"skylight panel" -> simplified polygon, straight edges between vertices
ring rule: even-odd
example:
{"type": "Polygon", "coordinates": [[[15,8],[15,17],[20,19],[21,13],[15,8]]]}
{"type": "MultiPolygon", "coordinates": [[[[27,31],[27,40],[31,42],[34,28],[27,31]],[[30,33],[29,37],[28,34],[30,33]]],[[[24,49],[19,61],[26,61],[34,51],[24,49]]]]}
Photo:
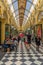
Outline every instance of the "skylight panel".
{"type": "Polygon", "coordinates": [[[31,3],[30,4],[27,0],[26,9],[29,10],[30,9],[31,3]]]}
{"type": "Polygon", "coordinates": [[[19,10],[15,11],[15,15],[19,15],[18,11],[19,10]]]}
{"type": "Polygon", "coordinates": [[[28,15],[29,12],[25,10],[25,14],[28,15]]]}
{"type": "Polygon", "coordinates": [[[18,8],[18,2],[16,1],[13,5],[14,9],[17,10],[18,8]]]}
{"type": "Polygon", "coordinates": [[[12,0],[12,2],[16,1],[17,0],[12,0]]]}

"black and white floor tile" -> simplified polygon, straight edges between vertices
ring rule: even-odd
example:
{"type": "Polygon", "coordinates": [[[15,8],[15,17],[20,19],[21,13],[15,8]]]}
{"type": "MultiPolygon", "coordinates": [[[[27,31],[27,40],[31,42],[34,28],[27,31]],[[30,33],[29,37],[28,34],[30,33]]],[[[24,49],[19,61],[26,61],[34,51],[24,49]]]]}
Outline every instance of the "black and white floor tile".
{"type": "MultiPolygon", "coordinates": [[[[18,48],[16,52],[14,51],[10,52],[5,54],[3,58],[1,59],[0,64],[1,65],[43,65],[43,53],[36,51],[35,45],[32,44],[30,50],[28,52],[27,50],[23,42],[22,41],[22,45],[20,42],[18,48]]],[[[43,49],[40,49],[41,52],[43,49]]]]}

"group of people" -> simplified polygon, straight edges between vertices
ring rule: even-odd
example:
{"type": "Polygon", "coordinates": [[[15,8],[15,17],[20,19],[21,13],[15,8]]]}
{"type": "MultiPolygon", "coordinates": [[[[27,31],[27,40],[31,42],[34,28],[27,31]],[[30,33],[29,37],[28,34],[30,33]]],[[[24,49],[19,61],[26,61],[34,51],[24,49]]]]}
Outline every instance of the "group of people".
{"type": "Polygon", "coordinates": [[[29,33],[28,32],[25,36],[24,42],[26,46],[27,50],[29,50],[31,45],[31,34],[29,33]]]}
{"type": "MultiPolygon", "coordinates": [[[[29,33],[27,33],[24,40],[26,40],[24,42],[26,46],[27,50],[29,50],[31,46],[32,42],[32,35],[29,33]]],[[[41,37],[39,36],[35,36],[35,42],[32,43],[35,43],[36,47],[36,50],[39,51],[39,48],[41,44],[41,37]]]]}
{"type": "MultiPolygon", "coordinates": [[[[8,50],[11,46],[13,49],[15,46],[17,51],[17,47],[20,40],[22,41],[23,38],[19,37],[21,36],[15,36],[9,35],[9,36],[6,40],[5,38],[4,45],[5,43],[8,50]]],[[[29,33],[28,33],[24,35],[24,43],[25,43],[27,50],[29,50],[31,46],[32,42],[32,35],[29,33]]],[[[39,36],[35,36],[36,49],[37,50],[39,51],[39,49],[41,42],[40,44],[41,38],[39,36]]]]}
{"type": "Polygon", "coordinates": [[[3,48],[4,46],[4,50],[5,48],[8,52],[12,49],[16,48],[17,51],[17,47],[20,40],[20,37],[19,36],[15,36],[9,35],[4,41],[3,48]]]}

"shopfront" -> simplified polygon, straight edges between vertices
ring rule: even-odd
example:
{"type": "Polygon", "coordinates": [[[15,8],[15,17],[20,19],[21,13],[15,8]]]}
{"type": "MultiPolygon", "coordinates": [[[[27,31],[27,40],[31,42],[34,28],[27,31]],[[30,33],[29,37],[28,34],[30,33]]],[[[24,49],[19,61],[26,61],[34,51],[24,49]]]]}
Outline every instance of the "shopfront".
{"type": "Polygon", "coordinates": [[[5,38],[9,36],[10,33],[9,28],[10,27],[9,24],[6,24],[5,27],[5,38]]]}

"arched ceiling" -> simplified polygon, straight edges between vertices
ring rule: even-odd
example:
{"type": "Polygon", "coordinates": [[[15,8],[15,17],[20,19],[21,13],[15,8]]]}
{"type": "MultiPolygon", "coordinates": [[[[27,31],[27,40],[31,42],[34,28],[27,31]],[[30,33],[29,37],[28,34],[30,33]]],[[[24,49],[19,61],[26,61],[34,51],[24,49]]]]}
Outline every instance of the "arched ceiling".
{"type": "Polygon", "coordinates": [[[15,17],[18,24],[18,21],[21,27],[24,21],[25,22],[26,22],[28,17],[29,12],[30,14],[30,9],[33,4],[33,1],[35,0],[10,0],[13,2],[9,5],[11,6],[12,4],[14,9],[13,14],[15,13],[15,17]]]}
{"type": "Polygon", "coordinates": [[[18,29],[19,27],[21,31],[21,28],[26,27],[27,24],[26,23],[28,22],[29,18],[29,16],[30,18],[33,11],[35,8],[35,6],[38,2],[38,0],[7,0],[9,4],[10,8],[12,11],[13,17],[14,15],[15,21],[16,22],[18,29]]]}

